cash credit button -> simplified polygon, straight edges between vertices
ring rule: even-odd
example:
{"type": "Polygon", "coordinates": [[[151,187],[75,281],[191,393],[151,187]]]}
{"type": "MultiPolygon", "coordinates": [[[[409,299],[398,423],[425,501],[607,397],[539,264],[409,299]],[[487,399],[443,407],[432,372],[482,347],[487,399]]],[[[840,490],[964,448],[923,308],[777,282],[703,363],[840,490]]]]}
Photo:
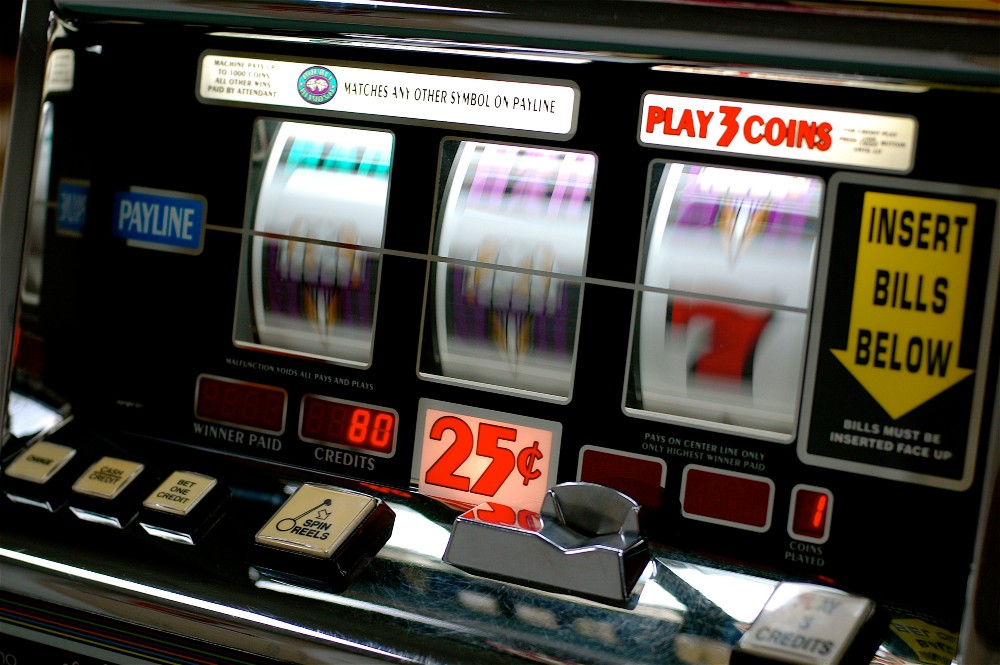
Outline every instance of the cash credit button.
{"type": "Polygon", "coordinates": [[[144,470],[144,464],[107,456],[100,459],[83,472],[72,486],[73,494],[70,499],[70,509],[79,519],[105,524],[123,529],[134,518],[138,511],[138,493],[143,490],[136,482],[144,470]]]}
{"type": "Polygon", "coordinates": [[[362,493],[326,485],[304,484],[291,496],[256,534],[251,563],[257,574],[304,583],[312,583],[336,591],[344,589],[387,541],[394,521],[394,513],[382,500],[362,493]]]}
{"type": "Polygon", "coordinates": [[[229,490],[212,477],[188,471],[174,471],[143,500],[139,523],[148,534],[176,542],[193,545],[218,521],[230,496],[229,490]]]}
{"type": "MultiPolygon", "coordinates": [[[[69,481],[50,482],[64,469],[68,468],[76,453],[75,449],[62,445],[44,441],[39,441],[21,451],[5,468],[4,492],[12,502],[38,507],[54,512],[66,503],[69,481]]],[[[65,472],[61,477],[66,477],[65,472]]]]}
{"type": "Polygon", "coordinates": [[[109,457],[103,457],[95,463],[77,479],[72,488],[74,492],[102,499],[112,500],[119,496],[135,479],[143,470],[144,466],[140,463],[109,457]]]}

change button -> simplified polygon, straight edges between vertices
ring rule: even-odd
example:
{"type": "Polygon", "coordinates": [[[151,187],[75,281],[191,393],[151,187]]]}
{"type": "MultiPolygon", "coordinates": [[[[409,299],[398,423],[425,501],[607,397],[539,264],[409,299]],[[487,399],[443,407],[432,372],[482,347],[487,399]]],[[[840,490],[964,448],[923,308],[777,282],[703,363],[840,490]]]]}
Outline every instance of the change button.
{"type": "Polygon", "coordinates": [[[4,469],[5,480],[4,493],[14,502],[43,508],[53,513],[65,503],[69,482],[66,473],[59,474],[64,469],[68,469],[76,454],[76,449],[47,441],[39,441],[29,446],[19,453],[4,469]],[[53,482],[57,476],[67,480],[53,482]]]}
{"type": "Polygon", "coordinates": [[[5,470],[7,476],[39,484],[46,483],[73,458],[76,452],[73,448],[49,442],[41,441],[25,449],[5,470]]]}

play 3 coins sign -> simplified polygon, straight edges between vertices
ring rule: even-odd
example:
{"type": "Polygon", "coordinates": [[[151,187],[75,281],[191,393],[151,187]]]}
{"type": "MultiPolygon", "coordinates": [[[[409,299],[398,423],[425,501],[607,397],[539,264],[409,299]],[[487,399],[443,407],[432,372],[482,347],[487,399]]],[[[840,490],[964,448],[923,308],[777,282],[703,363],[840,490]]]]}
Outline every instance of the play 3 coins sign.
{"type": "Polygon", "coordinates": [[[826,284],[818,283],[818,311],[810,350],[816,373],[798,454],[804,461],[821,466],[961,491],[971,483],[981,422],[989,348],[988,336],[997,295],[997,191],[845,174],[832,180],[823,245],[825,250],[819,275],[826,274],[826,284]]]}

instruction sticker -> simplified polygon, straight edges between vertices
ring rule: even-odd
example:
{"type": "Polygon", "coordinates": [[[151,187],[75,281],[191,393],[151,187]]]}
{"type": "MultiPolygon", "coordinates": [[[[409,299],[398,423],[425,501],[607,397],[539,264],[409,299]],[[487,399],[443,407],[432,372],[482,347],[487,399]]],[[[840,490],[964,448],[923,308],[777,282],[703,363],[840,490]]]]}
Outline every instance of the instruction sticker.
{"type": "Polygon", "coordinates": [[[908,172],[913,166],[918,126],[913,117],[806,107],[797,107],[727,99],[694,97],[649,92],[643,96],[638,136],[639,144],[703,151],[759,156],[774,159],[844,165],[895,172],[908,172]]]}
{"type": "Polygon", "coordinates": [[[811,349],[816,371],[809,416],[804,421],[808,435],[799,439],[799,453],[804,462],[961,491],[970,484],[980,431],[989,335],[996,296],[997,250],[997,191],[842,175],[830,200],[825,238],[827,272],[818,321],[811,349]]]}
{"type": "Polygon", "coordinates": [[[482,130],[560,138],[568,138],[575,133],[580,91],[573,82],[438,70],[409,70],[351,63],[290,61],[219,52],[209,52],[202,55],[197,92],[201,101],[302,109],[338,115],[391,117],[397,120],[478,128],[482,130]]]}

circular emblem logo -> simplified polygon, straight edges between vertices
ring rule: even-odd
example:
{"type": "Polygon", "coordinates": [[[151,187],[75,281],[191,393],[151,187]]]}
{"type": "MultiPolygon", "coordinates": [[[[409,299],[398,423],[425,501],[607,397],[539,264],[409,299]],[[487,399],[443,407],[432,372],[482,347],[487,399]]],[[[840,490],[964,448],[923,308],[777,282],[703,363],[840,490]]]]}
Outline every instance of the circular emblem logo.
{"type": "Polygon", "coordinates": [[[305,70],[298,78],[297,88],[300,95],[306,102],[316,105],[324,104],[334,97],[337,91],[338,83],[334,74],[326,67],[314,66],[305,70]]]}

